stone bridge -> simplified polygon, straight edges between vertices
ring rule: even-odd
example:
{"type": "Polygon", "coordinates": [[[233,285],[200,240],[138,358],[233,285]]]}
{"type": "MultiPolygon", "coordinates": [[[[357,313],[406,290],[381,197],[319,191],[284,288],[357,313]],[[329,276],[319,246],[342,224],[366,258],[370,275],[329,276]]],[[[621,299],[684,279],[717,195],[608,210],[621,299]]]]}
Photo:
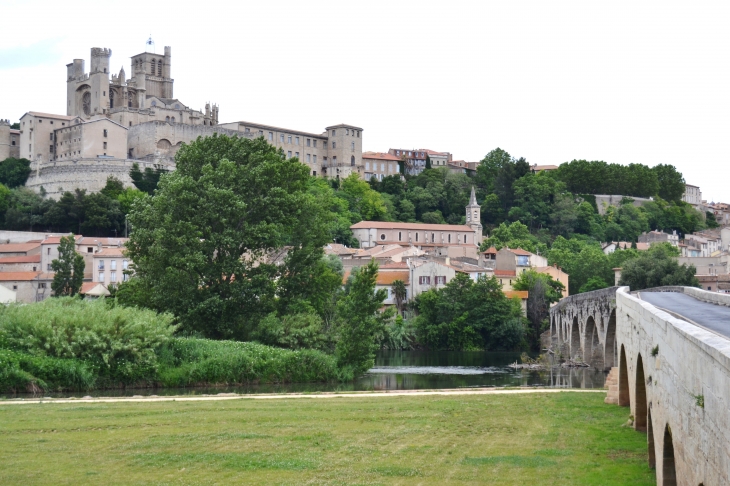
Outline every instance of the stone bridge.
{"type": "Polygon", "coordinates": [[[730,337],[730,296],[686,287],[661,288],[630,293],[628,287],[615,287],[566,297],[550,310],[550,348],[564,358],[579,358],[599,369],[608,370],[618,378],[617,395],[613,400],[610,392],[606,401],[630,408],[634,429],[647,435],[648,458],[649,466],[657,469],[657,485],[730,485],[730,337]]]}

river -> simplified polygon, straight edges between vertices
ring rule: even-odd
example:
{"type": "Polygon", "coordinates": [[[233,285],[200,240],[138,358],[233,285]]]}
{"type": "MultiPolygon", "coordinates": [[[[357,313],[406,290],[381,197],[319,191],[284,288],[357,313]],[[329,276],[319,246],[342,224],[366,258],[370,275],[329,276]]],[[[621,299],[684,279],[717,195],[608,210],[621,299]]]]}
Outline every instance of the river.
{"type": "MultiPolygon", "coordinates": [[[[180,395],[234,393],[282,393],[305,392],[385,390],[438,389],[489,387],[541,386],[571,388],[604,388],[606,373],[591,369],[566,369],[557,367],[541,372],[511,369],[507,365],[519,361],[520,353],[471,351],[467,352],[425,351],[382,351],[377,354],[374,368],[353,383],[316,383],[273,385],[258,385],[231,387],[101,390],[88,392],[48,393],[44,396],[58,397],[160,395],[180,395]]],[[[15,395],[4,395],[5,398],[20,398],[31,395],[19,394],[15,395]]]]}

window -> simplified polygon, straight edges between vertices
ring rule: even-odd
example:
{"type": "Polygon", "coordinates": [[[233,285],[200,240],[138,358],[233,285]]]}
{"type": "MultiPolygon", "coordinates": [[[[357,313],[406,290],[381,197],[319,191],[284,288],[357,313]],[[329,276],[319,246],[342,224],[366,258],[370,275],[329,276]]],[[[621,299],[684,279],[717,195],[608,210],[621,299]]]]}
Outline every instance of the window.
{"type": "Polygon", "coordinates": [[[46,283],[40,283],[39,286],[39,288],[45,289],[46,287],[46,283]]]}
{"type": "Polygon", "coordinates": [[[354,166],[356,165],[356,161],[354,156],[351,156],[351,166],[355,167],[354,166]]]}
{"type": "Polygon", "coordinates": [[[269,141],[273,141],[273,132],[268,132],[268,139],[269,141]]]}
{"type": "Polygon", "coordinates": [[[313,171],[313,176],[316,176],[317,174],[317,172],[315,171],[313,171]]]}
{"type": "Polygon", "coordinates": [[[33,268],[33,272],[37,271],[37,267],[35,266],[31,267],[33,268]]]}
{"type": "Polygon", "coordinates": [[[50,133],[50,139],[52,142],[53,138],[53,133],[50,133]]]}
{"type": "Polygon", "coordinates": [[[258,135],[262,137],[263,135],[263,130],[259,130],[258,135]]]}
{"type": "Polygon", "coordinates": [[[104,260],[99,260],[98,265],[98,269],[100,270],[104,270],[105,266],[105,264],[104,260]]]}
{"type": "Polygon", "coordinates": [[[349,129],[346,129],[346,135],[349,135],[349,129]]]}
{"type": "Polygon", "coordinates": [[[100,282],[104,282],[105,280],[104,272],[103,271],[98,273],[98,279],[100,282]]]}
{"type": "Polygon", "coordinates": [[[123,260],[123,268],[124,270],[128,269],[128,260],[123,260]]]}
{"type": "Polygon", "coordinates": [[[317,155],[315,155],[317,154],[313,155],[313,163],[316,164],[317,162],[317,155]]]}
{"type": "Polygon", "coordinates": [[[162,61],[160,60],[158,60],[158,69],[157,74],[158,76],[162,76],[162,61]]]}
{"type": "Polygon", "coordinates": [[[415,235],[415,241],[418,242],[419,238],[419,236],[417,232],[415,235]]]}
{"type": "Polygon", "coordinates": [[[13,285],[13,288],[11,289],[16,290],[18,289],[18,286],[17,285],[13,285]]]}
{"type": "Polygon", "coordinates": [[[93,253],[94,249],[93,247],[87,247],[87,253],[93,253]]]}
{"type": "Polygon", "coordinates": [[[336,147],[336,142],[332,142],[332,148],[335,149],[336,147]]]}
{"type": "Polygon", "coordinates": [[[423,285],[426,284],[430,284],[430,276],[420,276],[419,279],[419,284],[423,285]]]}
{"type": "Polygon", "coordinates": [[[49,145],[49,151],[52,152],[53,152],[53,145],[49,145]]]}
{"type": "Polygon", "coordinates": [[[306,154],[306,159],[307,163],[311,163],[311,154],[306,154]]]}
{"type": "Polygon", "coordinates": [[[398,241],[402,241],[402,232],[399,232],[398,235],[398,241]]]}
{"type": "Polygon", "coordinates": [[[307,137],[306,142],[307,147],[310,147],[311,145],[311,140],[312,139],[308,138],[307,137]]]}
{"type": "Polygon", "coordinates": [[[103,149],[106,150],[107,148],[107,142],[103,142],[103,149]]]}
{"type": "Polygon", "coordinates": [[[299,152],[295,152],[295,157],[299,158],[299,152]]]}
{"type": "Polygon", "coordinates": [[[370,170],[370,162],[366,162],[365,164],[365,168],[366,170],[370,170]]]}
{"type": "Polygon", "coordinates": [[[180,109],[180,105],[179,104],[175,104],[175,109],[179,109],[178,110],[180,109]]]}
{"type": "Polygon", "coordinates": [[[106,137],[104,138],[108,137],[108,131],[109,130],[105,129],[103,131],[103,137],[106,137]]]}
{"type": "Polygon", "coordinates": [[[380,235],[380,239],[383,240],[387,239],[386,238],[386,236],[384,233],[380,235]]]}
{"type": "Polygon", "coordinates": [[[357,131],[357,137],[360,138],[360,131],[357,131]]]}
{"type": "Polygon", "coordinates": [[[110,282],[116,282],[116,273],[115,271],[111,271],[110,274],[110,282]]]}
{"type": "Polygon", "coordinates": [[[151,103],[151,107],[156,107],[156,101],[153,100],[151,103]]]}
{"type": "Polygon", "coordinates": [[[244,131],[245,134],[246,132],[246,134],[250,133],[250,128],[246,127],[244,131]]]}
{"type": "Polygon", "coordinates": [[[332,156],[332,160],[333,166],[336,166],[337,164],[337,158],[335,155],[333,158],[332,156]]]}
{"type": "Polygon", "coordinates": [[[317,139],[313,140],[313,147],[315,147],[316,149],[317,145],[317,140],[315,140],[317,139]]]}
{"type": "Polygon", "coordinates": [[[451,243],[451,234],[449,234],[448,237],[448,243],[451,243]]]}
{"type": "Polygon", "coordinates": [[[332,132],[332,136],[335,136],[336,134],[336,130],[333,129],[332,132]]]}
{"type": "Polygon", "coordinates": [[[435,242],[435,234],[433,233],[431,233],[431,241],[432,243],[435,242]]]}
{"type": "Polygon", "coordinates": [[[117,268],[117,261],[115,260],[111,260],[110,263],[110,270],[116,270],[117,268]]]}
{"type": "Polygon", "coordinates": [[[521,256],[521,255],[517,257],[518,263],[516,263],[520,266],[528,266],[529,264],[529,257],[527,256],[521,256]]]}
{"type": "Polygon", "coordinates": [[[172,117],[171,119],[171,123],[175,123],[175,117],[172,117]]]}
{"type": "Polygon", "coordinates": [[[442,284],[445,285],[446,283],[446,277],[444,276],[437,276],[436,275],[435,280],[436,285],[442,284]]]}
{"type": "Polygon", "coordinates": [[[355,149],[355,142],[352,142],[351,145],[351,149],[354,153],[355,149]]]}
{"type": "Polygon", "coordinates": [[[51,264],[47,264],[47,271],[50,271],[48,272],[52,271],[52,267],[51,264]]]}
{"type": "Polygon", "coordinates": [[[286,153],[288,154],[288,158],[291,158],[292,157],[292,153],[293,152],[289,151],[286,153]]]}
{"type": "Polygon", "coordinates": [[[295,145],[299,145],[299,137],[295,137],[295,145]]]}
{"type": "Polygon", "coordinates": [[[51,253],[51,248],[49,248],[51,247],[47,248],[47,255],[50,255],[51,253]]]}
{"type": "Polygon", "coordinates": [[[282,134],[280,134],[280,143],[284,143],[284,135],[282,134]]]}
{"type": "Polygon", "coordinates": [[[381,172],[385,172],[385,164],[383,163],[381,163],[381,172]]]}
{"type": "Polygon", "coordinates": [[[291,144],[292,142],[292,136],[288,136],[288,143],[291,144]]]}
{"type": "Polygon", "coordinates": [[[124,282],[128,281],[129,277],[129,275],[125,274],[122,275],[122,279],[124,282]]]}

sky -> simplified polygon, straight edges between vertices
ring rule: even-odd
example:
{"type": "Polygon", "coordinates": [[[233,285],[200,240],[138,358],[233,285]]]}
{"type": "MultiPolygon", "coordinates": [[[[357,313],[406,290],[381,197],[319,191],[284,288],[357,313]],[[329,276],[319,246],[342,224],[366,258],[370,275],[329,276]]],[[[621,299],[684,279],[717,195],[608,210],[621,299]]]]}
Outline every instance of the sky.
{"type": "Polygon", "coordinates": [[[730,202],[728,155],[730,99],[730,2],[692,2],[478,1],[368,1],[164,2],[126,1],[122,4],[77,0],[71,4],[28,0],[0,0],[4,23],[0,51],[0,117],[16,121],[28,110],[65,114],[66,65],[76,58],[85,58],[88,71],[91,46],[112,48],[111,71],[116,74],[123,65],[129,78],[130,57],[146,50],[162,53],[165,46],[171,46],[175,97],[196,110],[209,101],[220,105],[219,122],[250,121],[320,134],[329,125],[349,123],[363,128],[363,151],[386,151],[390,148],[423,148],[451,152],[456,160],[478,161],[497,146],[534,164],[558,164],[575,159],[602,160],[612,163],[672,164],[683,173],[686,181],[701,188],[705,200],[730,202]],[[151,35],[155,48],[144,43],[151,35]]]}

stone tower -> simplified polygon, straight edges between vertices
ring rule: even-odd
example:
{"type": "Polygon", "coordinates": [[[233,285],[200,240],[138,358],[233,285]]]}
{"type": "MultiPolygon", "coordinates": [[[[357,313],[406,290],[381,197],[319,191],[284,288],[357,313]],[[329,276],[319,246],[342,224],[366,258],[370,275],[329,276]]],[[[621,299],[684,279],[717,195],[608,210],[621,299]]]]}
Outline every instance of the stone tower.
{"type": "Polygon", "coordinates": [[[146,91],[146,96],[155,96],[159,98],[170,99],[174,98],[173,91],[173,87],[174,81],[171,77],[171,46],[164,46],[164,55],[145,52],[132,57],[132,72],[136,75],[142,74],[143,79],[137,81],[137,89],[141,88],[140,84],[143,84],[146,91]]]}
{"type": "Polygon", "coordinates": [[[466,207],[466,224],[475,231],[475,241],[477,245],[481,244],[483,237],[483,228],[480,217],[480,207],[476,201],[475,190],[473,186],[472,186],[470,198],[468,205],[466,207]]]}
{"type": "Polygon", "coordinates": [[[10,125],[9,120],[0,119],[0,162],[1,162],[10,157],[11,148],[10,125]]]}
{"type": "Polygon", "coordinates": [[[73,63],[67,65],[67,116],[81,116],[85,118],[100,114],[106,114],[109,107],[109,60],[112,53],[111,49],[95,47],[91,49],[91,62],[89,74],[84,72],[84,59],[74,59],[73,63]]]}

